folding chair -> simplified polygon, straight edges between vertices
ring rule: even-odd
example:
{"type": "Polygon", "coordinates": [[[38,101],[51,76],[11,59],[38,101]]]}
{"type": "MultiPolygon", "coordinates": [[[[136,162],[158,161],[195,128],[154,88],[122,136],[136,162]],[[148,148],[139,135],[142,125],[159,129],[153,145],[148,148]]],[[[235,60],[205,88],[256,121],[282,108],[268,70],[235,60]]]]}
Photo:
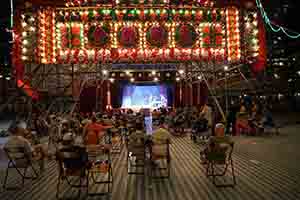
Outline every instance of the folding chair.
{"type": "Polygon", "coordinates": [[[57,199],[61,199],[59,198],[60,192],[60,187],[61,181],[67,180],[66,181],[71,188],[79,188],[78,194],[78,198],[80,197],[81,193],[81,188],[86,187],[87,187],[88,179],[87,170],[88,164],[87,155],[85,149],[85,148],[71,146],[66,148],[60,149],[57,153],[57,157],[59,168],[59,172],[56,195],[57,199]],[[69,179],[72,177],[78,177],[79,179],[79,184],[74,183],[69,179]],[[86,180],[86,184],[83,183],[84,178],[86,180]]]}
{"type": "Polygon", "coordinates": [[[231,141],[229,137],[222,137],[220,138],[216,138],[216,144],[220,145],[220,147],[205,153],[206,161],[206,174],[208,177],[212,177],[213,181],[213,184],[218,187],[225,187],[230,186],[232,187],[236,185],[236,180],[234,172],[234,167],[233,163],[232,154],[234,147],[234,142],[231,141]],[[216,177],[223,176],[223,178],[226,174],[230,165],[231,168],[232,182],[231,184],[217,184],[216,181],[216,177]],[[217,174],[216,170],[217,166],[222,168],[222,172],[217,174]]]}
{"type": "Polygon", "coordinates": [[[7,148],[4,148],[4,150],[9,160],[6,171],[6,173],[4,181],[3,188],[6,189],[6,185],[8,176],[8,170],[14,168],[22,178],[22,186],[24,186],[25,179],[34,179],[38,178],[38,174],[36,170],[33,166],[33,163],[29,156],[26,153],[26,151],[24,147],[11,147],[7,148]],[[26,174],[30,168],[31,168],[34,174],[32,175],[34,176],[26,176],[26,174]],[[23,173],[22,171],[23,169],[23,173]]]}
{"type": "Polygon", "coordinates": [[[146,156],[145,145],[145,139],[143,138],[133,138],[135,139],[129,138],[128,142],[127,151],[127,170],[128,174],[143,175],[145,174],[145,160],[146,156]],[[131,171],[132,166],[133,167],[136,168],[136,171],[131,171]],[[142,172],[138,172],[137,168],[138,169],[139,169],[142,168],[143,170],[142,172]]]}
{"type": "Polygon", "coordinates": [[[122,137],[120,129],[113,127],[115,128],[108,129],[107,132],[111,138],[111,143],[112,147],[111,152],[113,154],[119,154],[121,153],[122,145],[122,137]]]}
{"type": "Polygon", "coordinates": [[[207,120],[204,119],[200,121],[198,120],[193,123],[192,126],[191,138],[193,142],[197,142],[197,139],[200,138],[201,142],[205,142],[210,136],[211,135],[207,124],[207,120]]]}
{"type": "Polygon", "coordinates": [[[153,140],[151,143],[150,150],[151,172],[150,177],[153,178],[169,178],[170,176],[171,161],[170,152],[170,141],[168,140],[158,140],[156,139],[154,144],[153,140]],[[155,170],[164,171],[166,171],[167,175],[155,176],[154,175],[155,170]],[[166,167],[160,167],[154,162],[159,161],[163,161],[165,160],[166,162],[166,167]]]}
{"type": "Polygon", "coordinates": [[[93,146],[88,146],[87,149],[89,160],[91,164],[91,165],[88,170],[88,176],[87,193],[89,196],[106,195],[111,193],[112,191],[113,176],[112,165],[111,157],[110,153],[110,149],[105,147],[104,145],[97,145],[93,146]],[[90,184],[91,183],[98,186],[102,184],[107,186],[107,191],[105,192],[91,193],[89,192],[90,184]],[[102,180],[97,180],[98,177],[103,178],[104,174],[108,177],[106,179],[102,180]]]}

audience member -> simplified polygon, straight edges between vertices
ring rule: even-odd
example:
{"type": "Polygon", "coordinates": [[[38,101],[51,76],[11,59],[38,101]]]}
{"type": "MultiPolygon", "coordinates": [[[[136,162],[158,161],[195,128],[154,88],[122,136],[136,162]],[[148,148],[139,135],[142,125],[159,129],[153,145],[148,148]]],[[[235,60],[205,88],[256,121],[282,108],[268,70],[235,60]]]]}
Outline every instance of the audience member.
{"type": "Polygon", "coordinates": [[[45,159],[47,154],[47,150],[40,144],[36,145],[32,145],[29,140],[24,137],[25,134],[26,136],[26,123],[24,122],[19,121],[14,125],[15,126],[10,128],[10,131],[11,135],[8,140],[4,147],[8,149],[13,148],[24,148],[26,156],[32,161],[38,161],[40,168],[41,171],[44,171],[45,167],[45,159]]]}

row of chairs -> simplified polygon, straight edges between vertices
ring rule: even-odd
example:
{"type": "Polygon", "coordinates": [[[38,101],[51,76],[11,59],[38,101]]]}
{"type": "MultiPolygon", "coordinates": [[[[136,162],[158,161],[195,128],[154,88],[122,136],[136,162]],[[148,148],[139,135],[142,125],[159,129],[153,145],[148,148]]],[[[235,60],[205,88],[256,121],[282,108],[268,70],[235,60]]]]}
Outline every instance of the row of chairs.
{"type": "Polygon", "coordinates": [[[171,165],[170,146],[170,142],[168,139],[167,141],[163,140],[159,142],[153,143],[150,139],[140,138],[136,138],[133,140],[129,140],[127,143],[127,168],[128,174],[145,175],[145,168],[148,161],[150,168],[150,178],[170,178],[171,165]],[[166,166],[164,167],[160,167],[158,162],[164,162],[166,166]],[[159,176],[155,175],[155,171],[160,170],[159,176]],[[131,171],[133,167],[136,171],[131,171]],[[148,152],[149,156],[146,156],[148,152]]]}
{"type": "MultiPolygon", "coordinates": [[[[85,148],[63,148],[58,151],[56,155],[59,168],[59,173],[57,187],[57,198],[60,198],[61,189],[60,188],[63,181],[65,181],[72,187],[80,188],[79,193],[79,197],[82,188],[86,188],[89,195],[98,195],[109,194],[112,190],[113,176],[111,155],[111,151],[102,145],[98,146],[88,146],[85,148]],[[107,188],[106,192],[100,193],[89,193],[90,183],[95,184],[106,184],[107,188]],[[72,183],[68,177],[79,177],[79,184],[72,183]],[[107,178],[101,181],[97,180],[97,174],[103,174],[107,175],[107,178]]],[[[142,138],[138,141],[134,141],[126,140],[127,152],[127,166],[128,174],[145,174],[145,167],[147,160],[150,165],[150,178],[169,178],[170,176],[171,163],[170,148],[170,142],[159,142],[155,144],[150,140],[142,138]],[[157,165],[156,161],[166,161],[166,167],[160,167],[157,165]],[[160,176],[155,176],[157,170],[162,171],[166,171],[166,175],[160,176]],[[131,171],[132,168],[141,168],[143,171],[131,171]],[[147,151],[149,151],[150,159],[147,159],[147,151]],[[158,155],[157,150],[162,153],[158,155]]],[[[234,146],[233,142],[227,138],[224,138],[217,143],[223,144],[227,144],[228,146],[225,152],[215,151],[206,152],[206,175],[213,178],[213,183],[217,186],[225,186],[223,185],[217,185],[216,178],[220,176],[224,176],[231,167],[231,171],[233,183],[228,186],[234,186],[236,183],[232,154],[234,146]],[[220,165],[223,170],[220,174],[219,172],[220,165]]],[[[8,169],[15,168],[22,179],[22,187],[26,179],[34,179],[38,178],[38,173],[34,166],[34,163],[26,156],[24,148],[11,148],[7,149],[4,149],[9,159],[8,167],[7,168],[3,187],[6,188],[8,176],[8,169]],[[28,176],[29,170],[33,171],[32,176],[28,176]]]]}

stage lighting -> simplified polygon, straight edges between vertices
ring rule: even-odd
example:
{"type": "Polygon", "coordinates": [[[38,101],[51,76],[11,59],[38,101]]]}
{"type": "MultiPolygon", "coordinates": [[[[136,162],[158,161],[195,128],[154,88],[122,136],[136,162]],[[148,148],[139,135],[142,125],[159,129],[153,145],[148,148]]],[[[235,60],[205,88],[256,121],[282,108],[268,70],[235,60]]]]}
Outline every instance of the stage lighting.
{"type": "Polygon", "coordinates": [[[128,71],[125,72],[127,76],[128,75],[131,73],[128,71]]]}
{"type": "Polygon", "coordinates": [[[108,71],[106,70],[102,70],[103,75],[107,75],[108,71]]]}
{"type": "Polygon", "coordinates": [[[227,71],[228,70],[228,66],[224,66],[224,71],[227,71]]]}
{"type": "Polygon", "coordinates": [[[202,78],[202,76],[198,76],[198,80],[201,80],[202,78]]]}
{"type": "Polygon", "coordinates": [[[157,73],[154,71],[151,72],[153,76],[154,75],[157,73]]]}
{"type": "Polygon", "coordinates": [[[184,74],[184,70],[179,70],[179,74],[184,74]]]}
{"type": "Polygon", "coordinates": [[[180,81],[180,78],[178,77],[177,76],[176,81],[180,81]]]}
{"type": "Polygon", "coordinates": [[[133,82],[136,80],[133,78],[131,78],[130,81],[133,82]]]}
{"type": "Polygon", "coordinates": [[[114,80],[115,79],[111,78],[109,79],[112,84],[114,81],[114,80]]]}
{"type": "Polygon", "coordinates": [[[157,76],[156,78],[155,76],[154,81],[157,82],[158,80],[157,76]]]}

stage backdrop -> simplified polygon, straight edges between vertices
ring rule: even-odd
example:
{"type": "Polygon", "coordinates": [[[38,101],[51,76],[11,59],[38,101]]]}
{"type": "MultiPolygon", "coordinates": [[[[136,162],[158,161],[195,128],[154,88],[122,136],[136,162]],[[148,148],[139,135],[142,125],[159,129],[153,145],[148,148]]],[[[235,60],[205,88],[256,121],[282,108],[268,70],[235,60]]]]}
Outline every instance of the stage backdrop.
{"type": "Polygon", "coordinates": [[[130,85],[149,86],[158,86],[163,85],[166,89],[166,94],[168,106],[182,107],[188,105],[198,106],[202,105],[207,102],[208,90],[204,82],[199,83],[195,83],[191,86],[186,85],[190,83],[178,82],[159,83],[149,82],[137,82],[133,84],[129,81],[125,80],[117,80],[112,83],[109,81],[104,81],[98,85],[98,90],[96,85],[93,85],[85,87],[80,95],[80,112],[90,112],[95,111],[96,105],[96,98],[100,102],[97,102],[99,106],[102,110],[106,109],[109,103],[108,98],[108,91],[110,91],[110,103],[112,108],[118,108],[122,107],[123,93],[125,87],[130,85]],[[98,95],[98,98],[95,97],[98,95]]]}
{"type": "Polygon", "coordinates": [[[174,96],[174,88],[173,84],[161,83],[146,82],[132,83],[128,83],[128,81],[124,81],[118,85],[120,85],[119,90],[118,100],[119,102],[117,104],[122,106],[122,108],[130,108],[134,109],[147,108],[155,108],[173,106],[174,96]]]}

